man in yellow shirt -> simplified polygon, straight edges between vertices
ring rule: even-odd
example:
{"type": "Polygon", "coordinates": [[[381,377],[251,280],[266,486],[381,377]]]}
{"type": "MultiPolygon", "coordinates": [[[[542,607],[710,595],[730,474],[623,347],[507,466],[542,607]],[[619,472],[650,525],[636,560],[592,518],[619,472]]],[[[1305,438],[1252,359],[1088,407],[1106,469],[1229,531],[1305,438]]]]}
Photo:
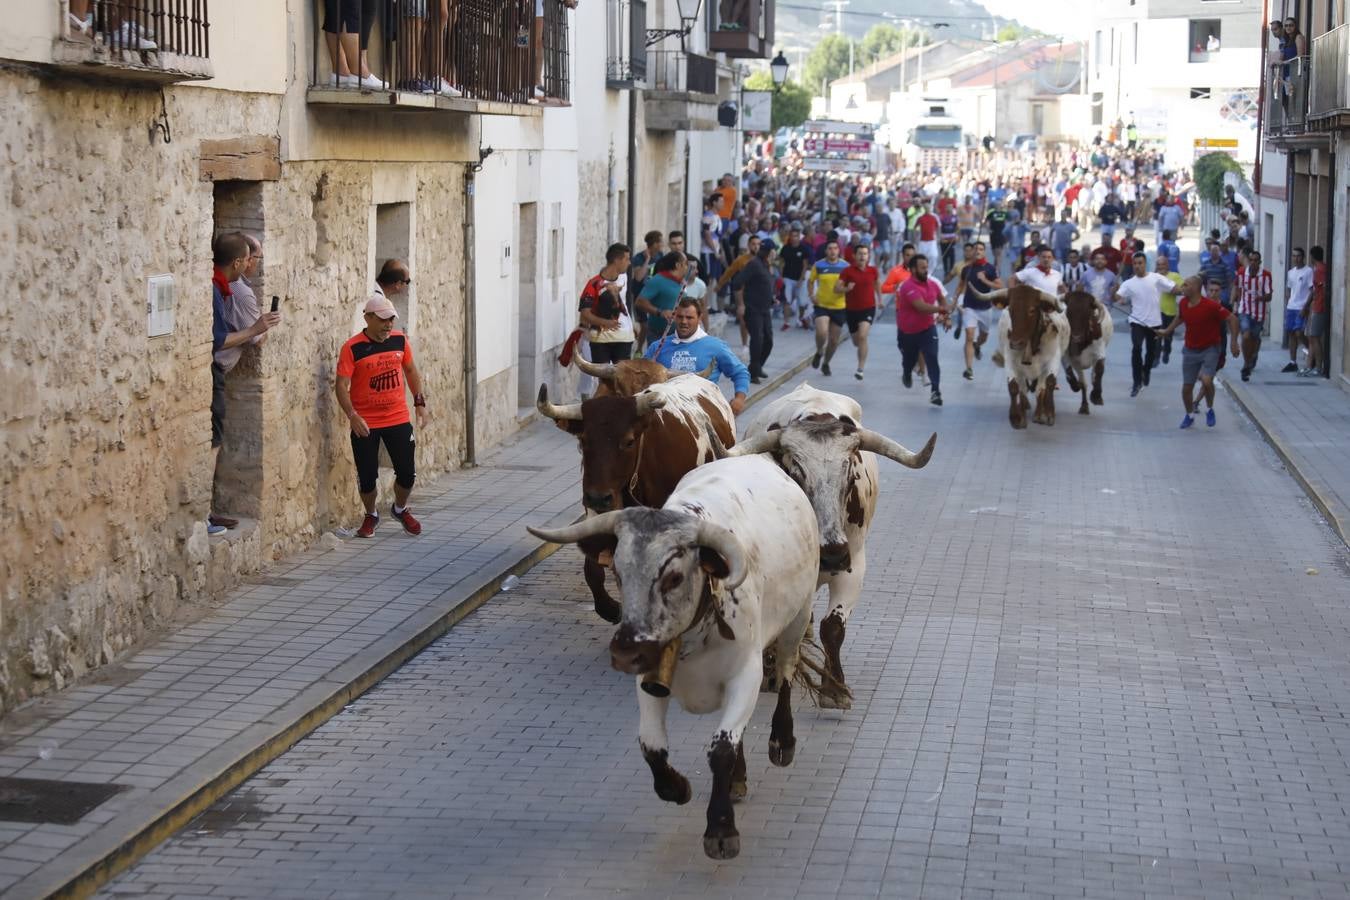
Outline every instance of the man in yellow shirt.
{"type": "MultiPolygon", "coordinates": [[[[1160,311],[1162,319],[1162,326],[1165,330],[1178,314],[1178,295],[1184,279],[1180,274],[1172,271],[1168,257],[1164,253],[1158,252],[1154,271],[1173,282],[1174,290],[1160,294],[1160,311]]],[[[1161,342],[1160,360],[1163,365],[1169,363],[1172,344],[1172,337],[1170,333],[1161,342]]],[[[1158,360],[1154,361],[1157,366],[1158,360]]]]}
{"type": "Polygon", "coordinates": [[[812,359],[812,368],[819,367],[823,376],[831,375],[829,364],[841,339],[842,331],[847,319],[845,295],[836,293],[835,287],[841,275],[849,265],[840,257],[839,241],[832,239],[825,244],[825,257],[817,261],[812,265],[808,279],[808,290],[814,305],[814,316],[816,351],[812,359]]]}

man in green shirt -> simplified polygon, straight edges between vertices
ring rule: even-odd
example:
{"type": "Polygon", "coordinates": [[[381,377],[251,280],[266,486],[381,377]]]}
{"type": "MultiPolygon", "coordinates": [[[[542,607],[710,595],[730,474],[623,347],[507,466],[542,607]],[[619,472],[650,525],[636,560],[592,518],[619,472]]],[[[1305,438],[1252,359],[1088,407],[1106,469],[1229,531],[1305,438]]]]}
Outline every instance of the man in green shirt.
{"type": "Polygon", "coordinates": [[[672,321],[682,292],[687,269],[687,259],[684,253],[670,251],[655,262],[653,276],[647,279],[635,303],[636,310],[646,315],[647,323],[645,336],[648,344],[660,340],[665,334],[672,321]]]}
{"type": "MultiPolygon", "coordinates": [[[[1166,254],[1158,253],[1155,265],[1155,271],[1172,282],[1175,286],[1174,290],[1161,293],[1159,304],[1163,330],[1167,328],[1178,314],[1178,295],[1184,280],[1180,274],[1171,271],[1170,262],[1166,254]]],[[[1159,361],[1163,364],[1169,364],[1173,337],[1169,334],[1161,340],[1161,357],[1155,360],[1155,368],[1159,361]]]]}

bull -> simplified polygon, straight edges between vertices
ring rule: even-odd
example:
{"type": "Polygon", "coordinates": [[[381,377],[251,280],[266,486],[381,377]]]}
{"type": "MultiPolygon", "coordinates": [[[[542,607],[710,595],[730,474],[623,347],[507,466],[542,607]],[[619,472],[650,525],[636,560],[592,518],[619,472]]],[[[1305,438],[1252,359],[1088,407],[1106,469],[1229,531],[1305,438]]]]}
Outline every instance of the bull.
{"type": "MultiPolygon", "coordinates": [[[[578,438],[582,456],[583,508],[590,514],[603,513],[633,506],[661,506],[687,471],[711,461],[735,443],[734,417],[727,401],[717,385],[691,372],[649,387],[628,398],[611,394],[561,406],[548,401],[546,384],[540,388],[537,404],[539,411],[578,438]]],[[[585,580],[593,595],[596,612],[608,622],[618,622],[622,610],[605,589],[604,558],[583,543],[585,580]]]]}
{"type": "Polygon", "coordinates": [[[727,454],[736,457],[767,452],[804,491],[812,504],[821,540],[818,549],[818,585],[828,585],[828,610],[818,627],[829,679],[825,678],[818,704],[827,708],[850,709],[851,703],[841,661],[841,649],[850,617],[861,594],[866,568],[866,537],[875,510],[879,483],[877,458],[878,454],[915,470],[929,463],[936,441],[935,433],[917,454],[889,438],[861,427],[861,406],[852,397],[818,390],[803,382],[794,391],[770,404],[747,432],[745,439],[727,454]]]}
{"type": "Polygon", "coordinates": [[[803,491],[766,456],[720,460],[687,473],[660,509],[631,508],[607,512],[561,529],[529,529],[537,538],[556,543],[601,542],[611,554],[622,593],[622,619],[609,644],[613,668],[638,676],[639,744],[658,798],[686,805],[693,797],[688,779],[671,765],[666,720],[670,696],[693,714],[722,713],[707,753],[712,783],[703,851],[714,859],[734,858],[741,848],[731,801],[748,793],[743,736],[758,699],[764,650],[773,647],[780,687],[767,747],[772,764],[785,767],[793,761],[796,743],[791,706],[792,684],[817,582],[815,553],[820,541],[814,512],[803,491]],[[643,682],[675,654],[680,659],[664,697],[643,689],[643,682]]]}
{"type": "Polygon", "coordinates": [[[1033,417],[1036,423],[1051,426],[1055,423],[1054,393],[1063,354],[1067,349],[1070,335],[1068,323],[1055,296],[1030,285],[1017,284],[1009,288],[992,292],[985,297],[1003,310],[999,322],[999,348],[991,358],[996,365],[1008,367],[1009,419],[1014,430],[1027,428],[1026,412],[1030,405],[1027,394],[1035,394],[1036,402],[1033,417]]]}
{"type": "Polygon", "coordinates": [[[1064,297],[1070,337],[1064,359],[1066,382],[1071,390],[1081,393],[1080,414],[1089,415],[1089,395],[1086,373],[1090,370],[1092,374],[1091,404],[1103,405],[1102,388],[1107,351],[1115,326],[1107,308],[1088,292],[1072,291],[1064,297]]]}

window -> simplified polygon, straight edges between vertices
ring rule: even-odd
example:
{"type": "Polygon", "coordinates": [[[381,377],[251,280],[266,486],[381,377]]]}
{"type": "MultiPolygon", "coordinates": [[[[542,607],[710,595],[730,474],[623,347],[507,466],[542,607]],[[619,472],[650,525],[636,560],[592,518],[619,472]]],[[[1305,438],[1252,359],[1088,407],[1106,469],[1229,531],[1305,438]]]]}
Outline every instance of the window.
{"type": "Polygon", "coordinates": [[[1100,64],[1103,52],[1102,30],[1096,30],[1094,40],[1094,51],[1093,58],[1096,76],[1100,78],[1100,64]]]}
{"type": "Polygon", "coordinates": [[[1189,21],[1189,46],[1188,61],[1193,62],[1207,62],[1210,58],[1210,54],[1216,52],[1220,49],[1220,35],[1221,21],[1217,19],[1199,19],[1189,21]]]}
{"type": "Polygon", "coordinates": [[[1189,93],[1189,99],[1196,100],[1201,100],[1210,99],[1212,90],[1208,87],[1191,87],[1189,93]]]}
{"type": "Polygon", "coordinates": [[[1136,67],[1139,62],[1139,25],[1136,21],[1133,25],[1132,43],[1133,63],[1136,67]]]}

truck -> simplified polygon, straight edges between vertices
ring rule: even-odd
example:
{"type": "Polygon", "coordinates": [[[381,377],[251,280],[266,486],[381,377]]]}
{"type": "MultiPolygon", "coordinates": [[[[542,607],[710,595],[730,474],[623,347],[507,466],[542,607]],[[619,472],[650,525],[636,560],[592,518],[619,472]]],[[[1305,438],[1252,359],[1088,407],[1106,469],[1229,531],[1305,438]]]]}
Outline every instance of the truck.
{"type": "Polygon", "coordinates": [[[907,167],[925,173],[961,166],[967,161],[967,138],[963,124],[953,113],[950,101],[941,97],[921,97],[916,114],[907,118],[908,122],[900,152],[907,167]]]}

